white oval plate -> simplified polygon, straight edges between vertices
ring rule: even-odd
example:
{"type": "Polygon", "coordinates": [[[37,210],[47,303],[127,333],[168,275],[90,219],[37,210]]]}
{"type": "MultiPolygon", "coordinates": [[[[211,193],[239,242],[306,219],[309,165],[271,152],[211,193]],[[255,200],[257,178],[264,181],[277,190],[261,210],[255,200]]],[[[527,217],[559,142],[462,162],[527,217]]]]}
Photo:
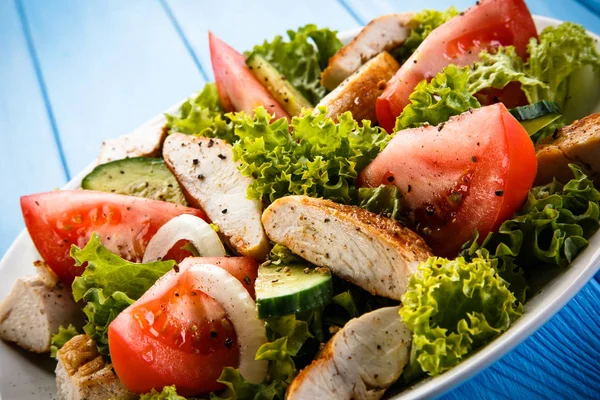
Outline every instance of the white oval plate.
{"type": "MultiPolygon", "coordinates": [[[[539,328],[558,311],[594,276],[600,265],[600,234],[596,234],[590,241],[589,247],[577,257],[576,261],[566,270],[549,282],[539,294],[526,304],[524,316],[508,331],[453,369],[438,377],[427,379],[392,397],[392,399],[418,399],[438,396],[463,382],[493,363],[519,344],[539,328]]],[[[54,398],[56,389],[53,371],[55,364],[47,354],[36,355],[23,351],[15,346],[0,341],[0,400],[54,398]]],[[[32,262],[40,258],[26,230],[18,236],[0,262],[0,300],[7,295],[15,280],[19,277],[35,273],[32,262]]],[[[64,189],[79,189],[82,178],[92,170],[95,164],[92,164],[67,184],[64,189]]],[[[561,21],[545,17],[535,16],[535,23],[539,31],[548,26],[559,25],[561,21]]],[[[344,42],[350,41],[361,29],[340,35],[344,42]]],[[[160,115],[141,127],[154,125],[164,117],[160,115]]],[[[174,113],[179,105],[170,108],[165,112],[174,113]]],[[[590,33],[596,40],[600,38],[590,33]]],[[[595,108],[600,107],[600,100],[595,108]]]]}

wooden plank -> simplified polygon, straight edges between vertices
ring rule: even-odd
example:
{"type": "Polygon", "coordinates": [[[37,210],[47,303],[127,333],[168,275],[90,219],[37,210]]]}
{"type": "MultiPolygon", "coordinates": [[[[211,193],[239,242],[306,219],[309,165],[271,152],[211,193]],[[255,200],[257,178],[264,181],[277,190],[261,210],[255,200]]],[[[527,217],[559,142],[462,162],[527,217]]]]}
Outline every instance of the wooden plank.
{"type": "MultiPolygon", "coordinates": [[[[374,0],[366,2],[361,0],[339,0],[348,5],[356,14],[363,24],[378,16],[390,13],[405,11],[417,11],[428,8],[433,9],[445,9],[452,5],[461,11],[476,3],[472,0],[406,0],[402,1],[392,0],[374,0]]],[[[588,29],[600,34],[600,17],[590,11],[584,6],[574,0],[551,1],[547,0],[527,0],[528,7],[533,14],[542,15],[562,20],[571,21],[581,24],[588,29]]]]}
{"type": "Polygon", "coordinates": [[[207,31],[210,30],[239,51],[244,51],[252,48],[255,44],[260,43],[265,39],[269,40],[277,34],[284,34],[289,29],[294,29],[308,23],[313,23],[320,27],[326,27],[341,31],[357,28],[359,24],[340,3],[332,1],[309,0],[294,2],[286,2],[284,7],[282,1],[272,0],[261,1],[260,6],[255,3],[242,0],[232,0],[227,2],[226,6],[220,2],[201,2],[190,0],[165,0],[164,4],[178,22],[190,45],[210,79],[213,77],[208,46],[207,31]]]}
{"type": "Polygon", "coordinates": [[[75,174],[96,158],[102,141],[128,132],[174,103],[189,95],[202,86],[204,79],[160,3],[156,1],[82,1],[70,0],[53,3],[50,7],[44,0],[23,0],[25,13],[28,18],[34,44],[38,51],[42,71],[64,149],[69,170],[75,174]]]}
{"type": "Polygon", "coordinates": [[[0,198],[0,257],[4,254],[18,233],[24,227],[19,204],[19,196],[35,192],[51,190],[64,184],[66,179],[44,99],[25,32],[23,31],[16,2],[0,2],[0,52],[3,56],[0,60],[0,180],[2,184],[2,194],[0,198]]]}

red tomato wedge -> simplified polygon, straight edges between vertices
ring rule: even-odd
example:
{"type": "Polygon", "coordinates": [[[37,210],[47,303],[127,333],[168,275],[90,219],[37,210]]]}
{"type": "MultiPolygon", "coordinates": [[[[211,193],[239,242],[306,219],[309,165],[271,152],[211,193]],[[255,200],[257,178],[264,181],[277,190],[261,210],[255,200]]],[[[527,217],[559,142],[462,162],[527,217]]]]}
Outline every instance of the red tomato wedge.
{"type": "Polygon", "coordinates": [[[406,130],[394,137],[389,144],[361,174],[359,178],[362,186],[377,187],[382,184],[394,184],[401,190],[404,204],[410,212],[408,216],[414,227],[433,249],[436,255],[451,257],[456,255],[462,244],[469,240],[476,229],[482,239],[491,231],[496,229],[522,206],[536,175],[537,163],[533,144],[525,130],[509,112],[503,104],[496,104],[462,114],[437,127],[430,126],[406,130]]]}
{"type": "Polygon", "coordinates": [[[289,120],[290,116],[276,101],[256,78],[246,64],[244,56],[221,40],[211,32],[209,32],[209,43],[212,65],[220,101],[226,111],[243,111],[251,114],[255,108],[262,105],[271,114],[277,119],[285,117],[289,120]]]}
{"type": "Polygon", "coordinates": [[[385,90],[377,100],[376,106],[377,116],[380,125],[389,132],[393,130],[396,118],[409,102],[409,96],[417,84],[424,79],[430,80],[445,67],[451,63],[461,66],[471,65],[478,60],[478,55],[482,50],[495,47],[513,45],[518,55],[525,59],[527,55],[527,45],[530,38],[537,37],[537,31],[533,20],[524,0],[482,0],[476,5],[434,30],[423,42],[413,54],[401,67],[389,82],[385,90]]]}
{"type": "MultiPolygon", "coordinates": [[[[165,202],[129,196],[85,190],[57,191],[21,197],[21,206],[26,226],[35,245],[44,260],[63,282],[70,284],[74,278],[83,272],[83,268],[75,267],[73,259],[68,255],[72,244],[83,247],[95,231],[100,235],[103,243],[109,250],[130,261],[141,262],[144,252],[149,241],[159,228],[174,217],[183,214],[190,214],[207,219],[201,210],[165,202]]],[[[169,253],[178,259],[181,252],[175,249],[169,253]]]]}
{"type": "Polygon", "coordinates": [[[201,292],[186,287],[184,277],[187,270],[195,264],[212,264],[225,269],[242,283],[254,298],[254,284],[258,268],[256,261],[248,257],[213,257],[209,258],[188,258],[179,265],[179,272],[171,271],[161,279],[137,301],[125,310],[110,324],[108,334],[111,359],[118,377],[128,389],[136,393],[144,393],[156,388],[159,392],[164,386],[175,385],[180,395],[187,396],[209,393],[224,387],[216,381],[225,367],[237,367],[239,363],[239,352],[236,333],[222,306],[212,298],[201,292]]]}

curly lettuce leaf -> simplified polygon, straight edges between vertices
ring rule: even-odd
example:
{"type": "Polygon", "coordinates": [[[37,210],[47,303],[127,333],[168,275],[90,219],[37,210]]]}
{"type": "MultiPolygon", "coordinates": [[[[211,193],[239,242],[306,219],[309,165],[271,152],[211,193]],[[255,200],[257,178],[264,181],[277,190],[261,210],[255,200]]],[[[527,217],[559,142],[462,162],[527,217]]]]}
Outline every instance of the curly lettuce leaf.
{"type": "Polygon", "coordinates": [[[398,188],[393,185],[381,185],[376,188],[360,188],[358,191],[358,196],[359,206],[371,212],[394,219],[399,219],[402,208],[401,203],[401,194],[398,188]]]}
{"type": "Polygon", "coordinates": [[[287,386],[284,387],[279,381],[274,382],[270,384],[256,384],[248,382],[241,374],[239,370],[229,367],[225,367],[217,381],[226,386],[225,390],[219,394],[215,393],[210,393],[210,400],[272,400],[276,399],[280,400],[284,400],[287,386]]]}
{"type": "Polygon", "coordinates": [[[600,228],[600,192],[596,190],[593,183],[578,166],[571,164],[570,167],[575,177],[564,185],[555,181],[550,184],[532,189],[524,206],[513,218],[504,222],[497,231],[489,234],[479,247],[476,239],[465,245],[465,254],[472,255],[480,249],[486,249],[493,257],[514,259],[516,263],[524,268],[541,264],[567,267],[588,244],[588,239],[600,228]]]}
{"type": "Polygon", "coordinates": [[[547,27],[539,34],[539,39],[531,38],[528,47],[529,59],[525,62],[517,55],[513,46],[501,47],[493,52],[483,51],[480,55],[481,60],[474,65],[470,73],[468,83],[468,91],[473,94],[487,88],[503,89],[509,82],[519,82],[530,104],[544,100],[557,102],[563,110],[567,101],[568,83],[570,76],[586,67],[591,66],[597,70],[600,66],[600,56],[596,48],[596,41],[588,35],[583,27],[573,23],[567,22],[555,27],[547,27]]]}
{"type": "Polygon", "coordinates": [[[529,43],[528,50],[530,57],[527,63],[527,67],[529,75],[545,82],[545,86],[528,87],[524,89],[530,103],[543,100],[556,101],[563,108],[566,100],[567,92],[567,79],[575,72],[588,65],[592,66],[596,69],[600,68],[600,56],[596,47],[596,40],[589,36],[581,25],[569,22],[565,22],[556,27],[547,27],[539,34],[539,40],[532,38],[529,43]]]}
{"type": "Polygon", "coordinates": [[[87,263],[86,268],[82,275],[76,278],[72,285],[73,294],[75,301],[83,300],[86,304],[83,310],[87,317],[88,322],[83,329],[88,336],[95,341],[101,354],[108,355],[108,327],[118,314],[139,298],[163,275],[175,266],[175,261],[164,261],[142,264],[137,264],[124,260],[111,252],[103,246],[99,235],[94,234],[85,247],[81,249],[73,244],[70,253],[77,266],[87,263]]]}
{"type": "Polygon", "coordinates": [[[186,398],[177,394],[176,387],[174,386],[165,386],[160,393],[153,389],[150,393],[142,394],[138,400],[186,400],[186,398]]]}
{"type": "Polygon", "coordinates": [[[121,312],[134,303],[135,300],[120,291],[115,292],[108,296],[105,295],[103,290],[99,288],[92,288],[86,292],[82,298],[85,304],[83,310],[87,318],[87,323],[83,328],[84,331],[90,338],[94,340],[100,353],[109,357],[108,336],[108,329],[110,324],[121,312]]]}
{"type": "Polygon", "coordinates": [[[502,89],[512,82],[519,82],[522,89],[531,88],[526,90],[535,90],[535,88],[542,88],[547,87],[546,83],[534,76],[530,76],[527,70],[524,62],[516,53],[514,46],[500,47],[493,52],[483,51],[479,54],[480,61],[475,63],[469,72],[467,83],[467,89],[469,93],[474,94],[488,88],[502,89]]]}
{"type": "Polygon", "coordinates": [[[261,45],[255,46],[252,51],[261,55],[279,71],[297,89],[313,104],[317,104],[326,94],[326,89],[320,84],[320,77],[322,70],[326,68],[329,59],[342,47],[342,43],[337,37],[337,32],[326,29],[320,29],[311,23],[300,28],[296,31],[288,30],[288,41],[277,35],[271,42],[266,41],[261,45]]]}
{"type": "Polygon", "coordinates": [[[230,143],[234,143],[237,139],[234,134],[233,129],[229,121],[224,115],[224,111],[220,103],[215,83],[207,83],[202,90],[194,97],[188,99],[179,107],[178,114],[173,115],[165,114],[167,121],[167,127],[170,132],[178,132],[188,134],[193,134],[205,137],[222,139],[230,143]]]}
{"type": "Polygon", "coordinates": [[[468,89],[467,84],[469,73],[469,67],[460,68],[453,64],[449,64],[428,83],[426,79],[419,83],[409,97],[410,104],[406,106],[402,113],[396,120],[395,131],[407,128],[418,127],[425,124],[436,125],[445,122],[451,117],[481,106],[479,102],[468,89]]]}
{"type": "Polygon", "coordinates": [[[270,341],[261,346],[256,353],[256,359],[269,361],[268,376],[263,384],[254,384],[247,381],[241,374],[239,370],[228,367],[224,369],[218,381],[226,386],[226,390],[218,395],[212,392],[210,396],[211,400],[262,400],[285,399],[285,391],[298,372],[295,360],[308,339],[315,337],[309,331],[309,323],[294,315],[275,318],[271,318],[266,321],[267,336],[270,341]]]}
{"type": "Polygon", "coordinates": [[[298,264],[307,263],[307,261],[293,253],[293,252],[286,247],[280,244],[275,243],[268,256],[269,261],[274,265],[287,264],[298,264]]]}
{"type": "Polygon", "coordinates": [[[56,358],[57,352],[59,350],[71,339],[79,334],[76,328],[71,324],[66,328],[61,325],[57,333],[52,335],[51,340],[51,345],[50,349],[51,353],[51,357],[56,358]]]}
{"type": "Polygon", "coordinates": [[[243,113],[227,114],[233,122],[236,135],[241,139],[233,145],[234,158],[241,163],[240,170],[244,175],[254,178],[248,190],[248,197],[271,202],[281,197],[289,195],[307,195],[313,197],[323,197],[343,203],[352,203],[356,196],[355,180],[362,169],[371,162],[390,140],[390,136],[378,127],[372,127],[369,121],[363,121],[361,127],[349,112],[339,116],[337,125],[332,119],[326,117],[326,108],[320,108],[318,113],[293,118],[290,125],[285,118],[274,121],[263,107],[258,107],[252,117],[243,113]]]}
{"type": "Polygon", "coordinates": [[[523,307],[488,260],[478,257],[469,262],[461,257],[454,260],[432,257],[418,267],[418,273],[413,274],[409,281],[408,289],[402,300],[403,306],[400,311],[401,318],[409,329],[413,331],[413,339],[410,363],[410,370],[414,371],[419,369],[433,376],[439,375],[458,364],[472,352],[509,328],[523,313],[523,307]]]}
{"type": "Polygon", "coordinates": [[[480,247],[478,243],[479,233],[475,231],[470,241],[466,242],[463,247],[459,255],[469,261],[475,258],[482,258],[490,261],[492,267],[498,272],[499,276],[507,282],[509,288],[515,295],[518,301],[522,303],[526,301],[530,288],[523,269],[515,263],[515,258],[507,254],[499,253],[492,254],[488,249],[480,247]]]}
{"type": "Polygon", "coordinates": [[[454,17],[459,14],[458,13],[457,9],[453,6],[444,11],[434,10],[424,10],[414,15],[411,21],[411,29],[410,34],[403,44],[392,52],[393,55],[401,64],[405,62],[433,30],[440,26],[454,17]]]}

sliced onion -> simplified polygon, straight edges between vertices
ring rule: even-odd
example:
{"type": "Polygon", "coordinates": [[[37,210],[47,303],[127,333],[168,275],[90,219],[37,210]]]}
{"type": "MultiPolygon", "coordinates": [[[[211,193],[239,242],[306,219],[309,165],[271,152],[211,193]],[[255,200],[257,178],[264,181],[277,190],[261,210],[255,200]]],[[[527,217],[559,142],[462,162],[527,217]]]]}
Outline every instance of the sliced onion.
{"type": "Polygon", "coordinates": [[[255,360],[256,351],[267,341],[264,324],[258,317],[255,303],[244,286],[233,275],[221,268],[208,264],[195,264],[186,271],[182,279],[185,279],[185,285],[189,287],[202,292],[215,299],[224,309],[236,332],[240,354],[240,372],[249,382],[257,384],[263,382],[267,372],[268,362],[264,360],[255,360]]]}
{"type": "Polygon", "coordinates": [[[180,240],[188,240],[196,249],[201,257],[222,257],[226,255],[225,249],[218,235],[210,225],[199,217],[187,214],[183,214],[173,218],[159,229],[149,242],[144,254],[143,261],[145,263],[159,260],[166,255],[171,248],[180,240]]]}

